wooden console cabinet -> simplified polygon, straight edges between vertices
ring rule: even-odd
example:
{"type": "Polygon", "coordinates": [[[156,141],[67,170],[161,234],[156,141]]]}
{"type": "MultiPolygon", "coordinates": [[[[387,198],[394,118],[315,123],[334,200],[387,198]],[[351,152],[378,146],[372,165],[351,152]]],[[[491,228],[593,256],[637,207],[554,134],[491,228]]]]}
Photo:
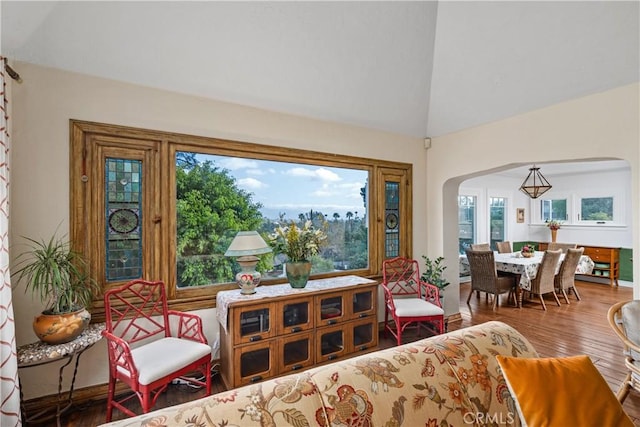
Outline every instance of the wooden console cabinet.
{"type": "Polygon", "coordinates": [[[226,387],[231,388],[261,381],[271,377],[282,375],[358,353],[374,350],[378,344],[378,328],[377,313],[378,285],[376,281],[354,276],[309,281],[305,289],[292,289],[289,284],[258,287],[255,295],[240,295],[239,290],[219,292],[217,298],[217,316],[220,323],[220,344],[221,374],[226,387]]]}
{"type": "MultiPolygon", "coordinates": [[[[584,247],[584,254],[590,257],[595,264],[592,274],[586,276],[609,279],[611,286],[618,285],[619,273],[620,247],[589,246],[578,244],[577,247],[584,247]]],[[[546,250],[548,243],[539,243],[539,250],[546,250]]]]}

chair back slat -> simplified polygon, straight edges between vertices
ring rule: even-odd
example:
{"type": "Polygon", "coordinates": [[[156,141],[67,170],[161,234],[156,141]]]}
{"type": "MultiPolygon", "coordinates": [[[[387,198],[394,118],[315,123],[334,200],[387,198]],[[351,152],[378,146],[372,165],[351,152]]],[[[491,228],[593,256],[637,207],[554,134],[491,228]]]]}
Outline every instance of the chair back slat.
{"type": "Polygon", "coordinates": [[[392,295],[399,296],[419,295],[420,283],[420,275],[418,261],[400,257],[395,258],[383,261],[383,283],[392,295]]]}
{"type": "Polygon", "coordinates": [[[535,277],[532,281],[531,286],[532,292],[536,294],[543,294],[551,292],[554,292],[554,282],[557,266],[562,253],[560,250],[555,251],[547,250],[544,254],[535,277]]]}
{"type": "Polygon", "coordinates": [[[577,248],[577,244],[573,243],[565,243],[551,242],[550,244],[549,242],[547,249],[550,250],[556,251],[561,249],[562,253],[567,253],[568,248],[569,249],[575,249],[577,248]]]}
{"type": "Polygon", "coordinates": [[[473,289],[488,292],[494,293],[496,288],[496,281],[497,275],[493,251],[487,250],[467,250],[466,253],[469,264],[471,275],[471,281],[473,289]]]}
{"type": "Polygon", "coordinates": [[[170,336],[169,324],[167,314],[168,308],[166,298],[165,286],[163,282],[149,282],[141,280],[135,280],[120,287],[112,289],[106,292],[104,297],[106,318],[106,330],[132,344],[157,338],[170,336]]]}
{"type": "Polygon", "coordinates": [[[568,248],[565,257],[561,264],[559,271],[556,277],[557,288],[565,290],[574,286],[575,280],[575,273],[580,259],[584,251],[584,247],[577,249],[568,248]]]}
{"type": "Polygon", "coordinates": [[[511,242],[509,241],[505,241],[501,242],[497,242],[496,245],[497,249],[499,253],[509,253],[513,252],[512,249],[511,242]]]}
{"type": "Polygon", "coordinates": [[[490,248],[490,244],[488,243],[481,243],[477,244],[472,244],[470,245],[470,249],[476,251],[486,251],[491,250],[490,248]]]}

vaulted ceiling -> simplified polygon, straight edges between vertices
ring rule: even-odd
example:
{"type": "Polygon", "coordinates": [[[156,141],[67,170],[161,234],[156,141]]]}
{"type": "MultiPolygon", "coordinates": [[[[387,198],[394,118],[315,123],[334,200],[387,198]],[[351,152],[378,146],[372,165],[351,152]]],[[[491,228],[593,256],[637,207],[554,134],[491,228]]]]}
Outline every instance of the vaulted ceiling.
{"type": "Polygon", "coordinates": [[[441,135],[639,81],[640,53],[639,1],[491,2],[378,1],[374,2],[148,2],[90,2],[72,1],[21,2],[1,1],[1,53],[12,61],[16,60],[272,110],[421,137],[441,135]]]}

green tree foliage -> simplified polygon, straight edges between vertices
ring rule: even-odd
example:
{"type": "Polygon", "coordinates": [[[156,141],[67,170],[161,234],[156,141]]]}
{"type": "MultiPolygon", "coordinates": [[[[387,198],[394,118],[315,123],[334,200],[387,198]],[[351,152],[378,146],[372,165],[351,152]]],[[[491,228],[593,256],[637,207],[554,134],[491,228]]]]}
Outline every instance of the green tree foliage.
{"type": "Polygon", "coordinates": [[[235,180],[226,170],[215,167],[211,162],[197,163],[193,165],[192,161],[178,162],[176,175],[177,197],[177,234],[178,286],[195,286],[232,281],[237,267],[234,260],[223,256],[238,230],[257,230],[262,222],[262,216],[260,212],[261,204],[253,202],[251,194],[237,187],[235,180]]]}

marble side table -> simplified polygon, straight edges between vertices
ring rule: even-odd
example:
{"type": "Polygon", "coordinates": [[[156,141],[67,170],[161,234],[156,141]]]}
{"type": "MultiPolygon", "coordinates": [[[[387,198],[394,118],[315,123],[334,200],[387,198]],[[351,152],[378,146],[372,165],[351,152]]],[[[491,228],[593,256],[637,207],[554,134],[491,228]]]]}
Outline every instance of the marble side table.
{"type": "MultiPolygon", "coordinates": [[[[64,344],[50,345],[40,341],[21,346],[17,348],[18,368],[22,369],[50,363],[62,360],[67,360],[59,369],[57,401],[55,408],[47,408],[28,416],[22,403],[23,423],[28,424],[35,424],[45,422],[54,418],[60,427],[60,416],[71,407],[74,387],[80,357],[84,351],[91,347],[102,338],[102,331],[106,328],[104,323],[98,324],[91,324],[74,340],[64,344]],[[75,364],[69,390],[63,393],[62,388],[65,367],[72,363],[75,356],[75,364]]],[[[21,383],[21,400],[23,400],[21,383]]]]}

